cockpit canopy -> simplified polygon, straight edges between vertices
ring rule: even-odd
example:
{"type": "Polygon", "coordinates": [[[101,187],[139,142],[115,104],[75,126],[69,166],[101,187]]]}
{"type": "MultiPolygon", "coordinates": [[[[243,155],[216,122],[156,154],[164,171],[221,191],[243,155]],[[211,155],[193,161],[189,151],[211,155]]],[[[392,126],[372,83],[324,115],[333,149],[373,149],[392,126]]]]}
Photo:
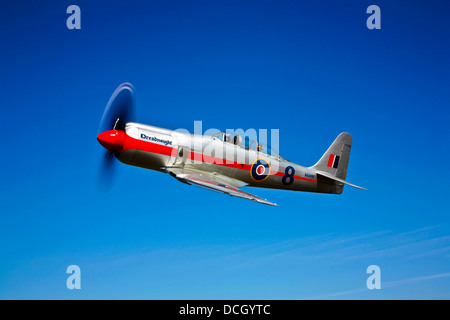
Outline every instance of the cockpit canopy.
{"type": "Polygon", "coordinates": [[[258,143],[257,141],[250,139],[250,137],[246,136],[243,138],[242,136],[231,133],[219,132],[211,136],[212,137],[228,143],[235,144],[233,145],[239,146],[248,150],[251,150],[267,154],[276,157],[281,158],[277,151],[271,149],[271,147],[266,144],[262,143],[258,143]]]}

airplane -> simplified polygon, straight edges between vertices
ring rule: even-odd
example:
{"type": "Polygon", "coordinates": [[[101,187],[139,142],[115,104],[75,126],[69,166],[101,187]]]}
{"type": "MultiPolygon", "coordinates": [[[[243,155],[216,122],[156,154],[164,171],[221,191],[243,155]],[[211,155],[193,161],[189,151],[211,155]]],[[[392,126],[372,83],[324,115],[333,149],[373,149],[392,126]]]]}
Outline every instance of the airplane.
{"type": "Polygon", "coordinates": [[[135,101],[134,97],[135,91],[131,83],[123,83],[115,90],[106,107],[101,120],[97,140],[107,151],[104,168],[109,169],[112,161],[116,158],[122,163],[169,174],[180,181],[189,185],[194,185],[268,205],[277,206],[278,204],[239,189],[245,186],[334,194],[341,194],[345,185],[365,190],[366,189],[346,181],[347,170],[352,142],[352,136],[345,132],[339,135],[315,165],[307,167],[293,163],[276,154],[271,154],[270,149],[257,143],[252,143],[238,135],[232,137],[223,132],[210,135],[191,134],[128,121],[133,117],[135,101]],[[219,150],[218,155],[205,152],[207,150],[219,150]]]}

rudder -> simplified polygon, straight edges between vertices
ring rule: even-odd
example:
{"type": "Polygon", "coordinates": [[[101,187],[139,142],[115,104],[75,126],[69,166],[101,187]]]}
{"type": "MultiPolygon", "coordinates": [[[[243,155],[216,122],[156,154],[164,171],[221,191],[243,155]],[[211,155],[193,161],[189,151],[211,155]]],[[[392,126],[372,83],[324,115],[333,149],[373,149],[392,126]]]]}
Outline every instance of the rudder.
{"type": "Polygon", "coordinates": [[[345,180],[346,178],[349,161],[350,153],[352,142],[352,136],[348,133],[344,132],[339,135],[320,159],[315,165],[310,168],[316,169],[316,170],[329,173],[338,178],[345,180]]]}

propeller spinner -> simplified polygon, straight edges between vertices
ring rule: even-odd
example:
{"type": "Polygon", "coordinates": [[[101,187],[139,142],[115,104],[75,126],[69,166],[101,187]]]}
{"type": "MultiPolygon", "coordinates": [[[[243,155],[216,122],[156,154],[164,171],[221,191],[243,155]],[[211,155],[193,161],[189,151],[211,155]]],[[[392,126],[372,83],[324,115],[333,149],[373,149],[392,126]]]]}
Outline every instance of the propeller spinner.
{"type": "Polygon", "coordinates": [[[106,153],[104,157],[100,174],[100,182],[103,188],[110,186],[113,180],[115,162],[114,155],[115,155],[121,152],[125,139],[125,124],[133,118],[134,110],[134,87],[129,83],[122,83],[115,91],[111,97],[105,109],[99,126],[97,139],[102,146],[106,149],[106,153]]]}

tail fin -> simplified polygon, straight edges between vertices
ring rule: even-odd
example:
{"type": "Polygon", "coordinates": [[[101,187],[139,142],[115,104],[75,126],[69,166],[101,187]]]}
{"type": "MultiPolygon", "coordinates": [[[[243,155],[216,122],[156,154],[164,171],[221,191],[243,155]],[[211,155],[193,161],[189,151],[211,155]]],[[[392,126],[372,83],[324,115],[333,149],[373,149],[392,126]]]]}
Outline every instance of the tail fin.
{"type": "Polygon", "coordinates": [[[338,178],[345,180],[347,174],[347,170],[349,161],[350,153],[352,142],[352,136],[348,133],[341,133],[335,140],[324,154],[316,164],[311,168],[324,172],[329,173],[338,178]]]}
{"type": "Polygon", "coordinates": [[[335,140],[317,163],[310,168],[316,169],[316,174],[326,179],[329,179],[335,182],[335,189],[330,193],[342,193],[344,184],[347,184],[357,188],[365,189],[345,181],[349,162],[350,152],[352,144],[352,136],[348,133],[341,133],[335,140]]]}

